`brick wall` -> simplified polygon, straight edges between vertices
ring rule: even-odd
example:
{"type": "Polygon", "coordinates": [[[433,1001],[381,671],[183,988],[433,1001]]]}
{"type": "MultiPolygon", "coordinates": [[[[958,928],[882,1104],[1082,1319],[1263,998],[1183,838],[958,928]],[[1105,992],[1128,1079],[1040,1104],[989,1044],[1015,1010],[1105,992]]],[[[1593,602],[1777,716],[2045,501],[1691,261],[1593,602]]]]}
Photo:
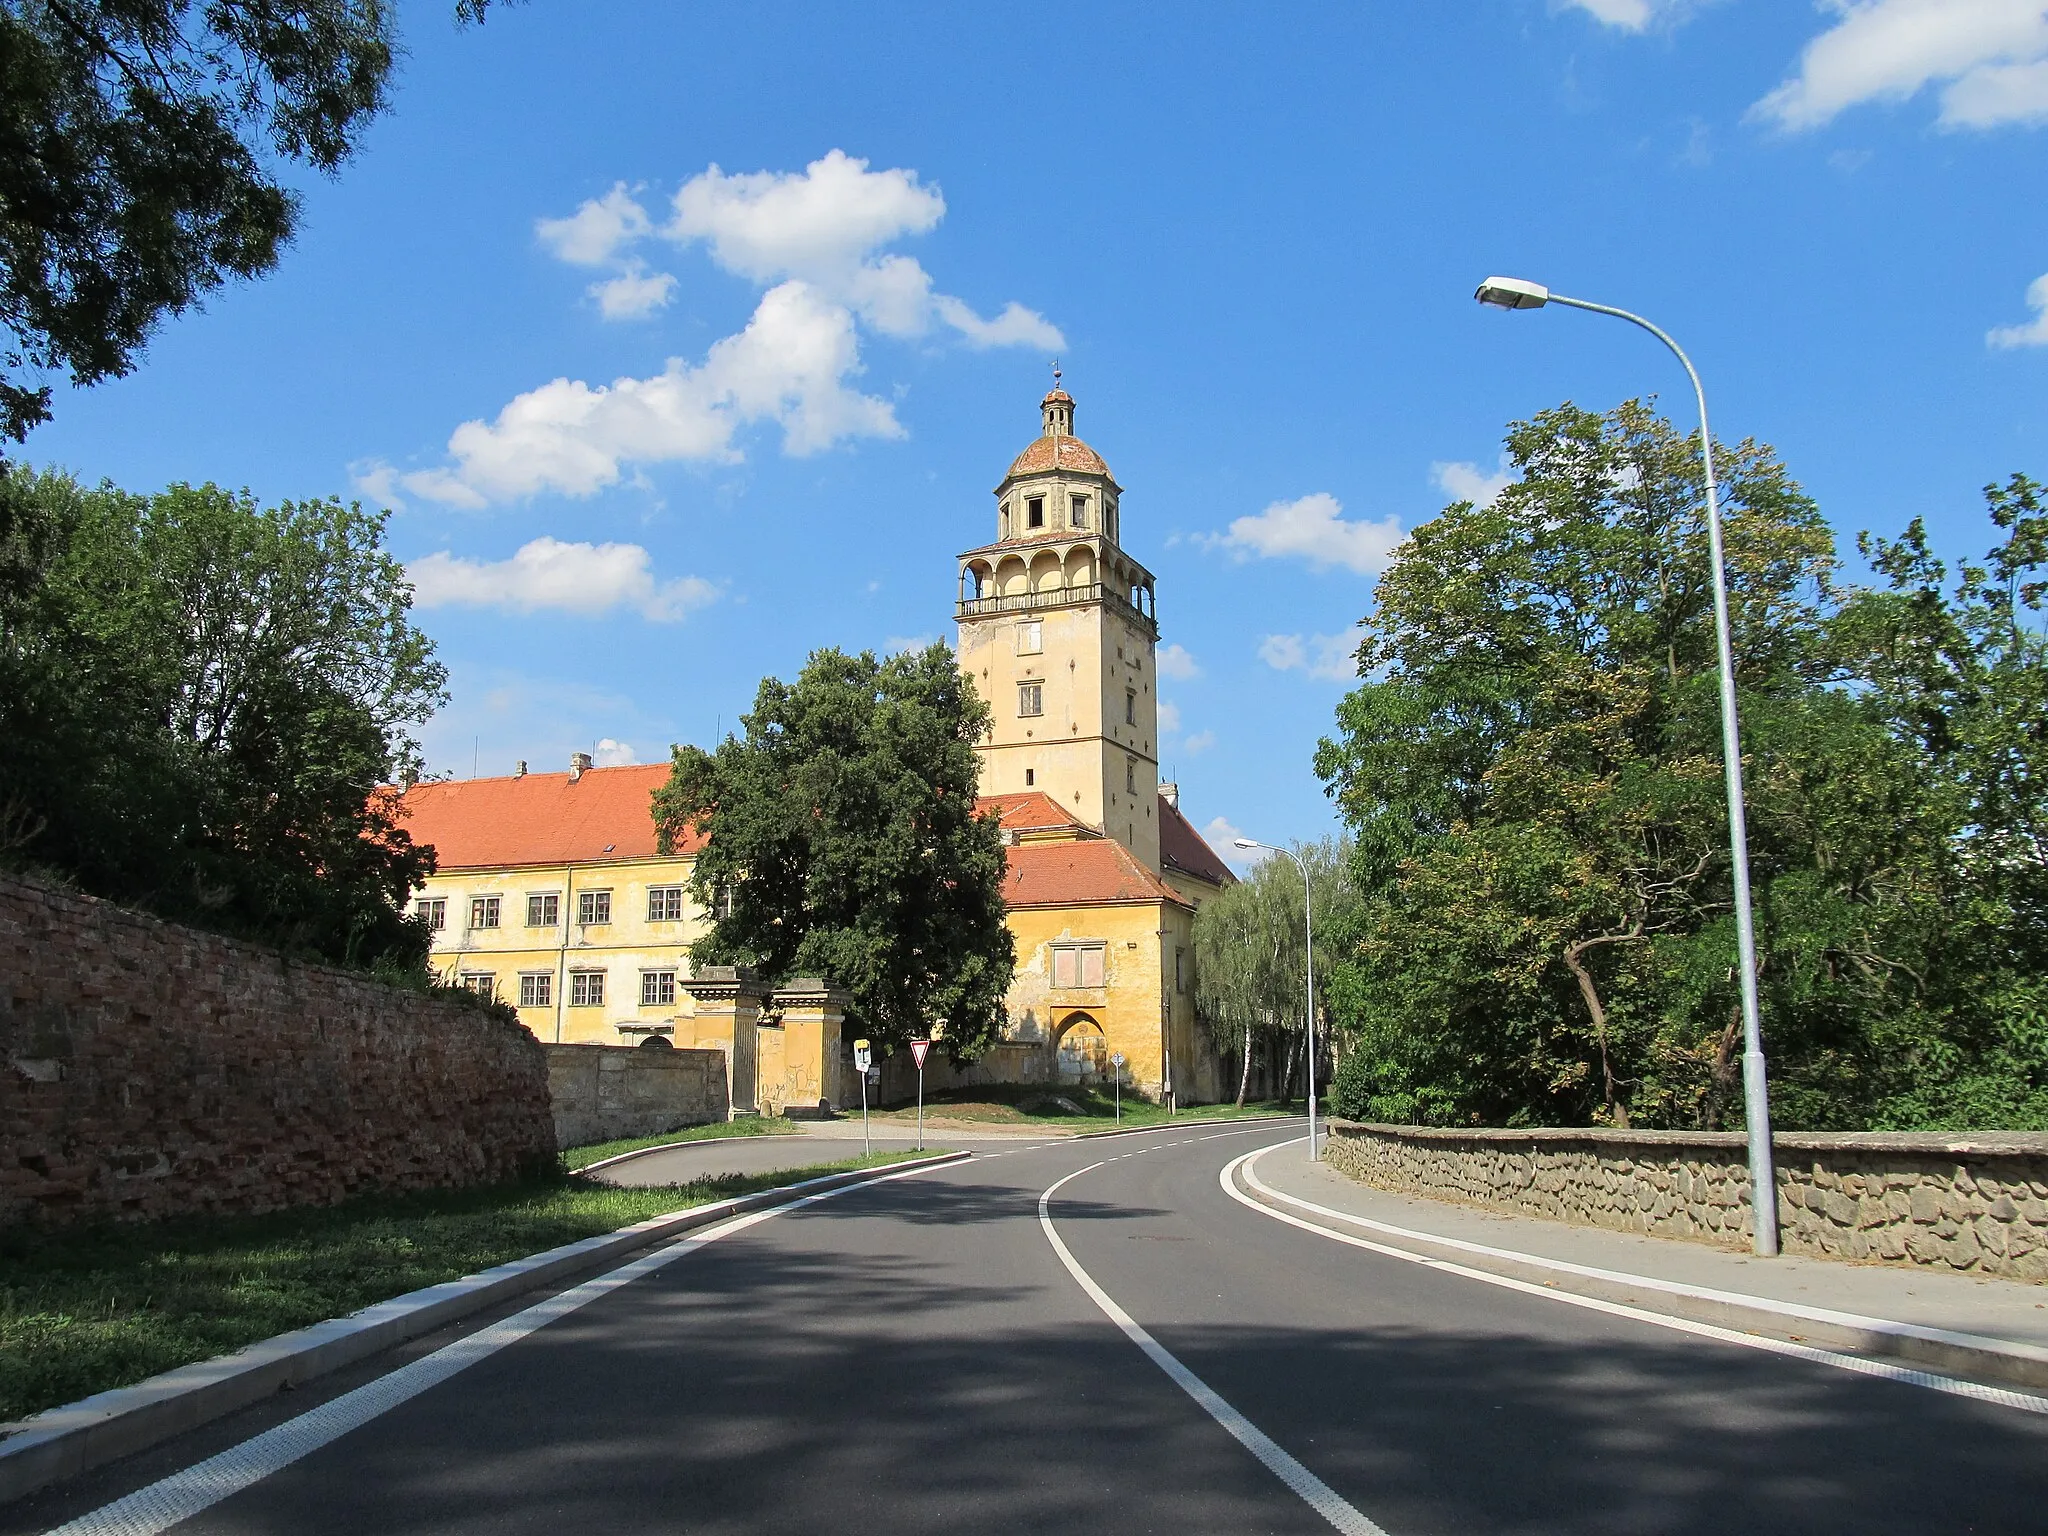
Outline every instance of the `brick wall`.
{"type": "MultiPolygon", "coordinates": [[[[1782,1249],[1788,1252],[1865,1261],[1886,1261],[2048,1282],[2048,1133],[1779,1133],[1773,1139],[1782,1249]]],[[[1751,1233],[1745,1138],[1741,1134],[1649,1131],[1441,1129],[1333,1121],[1324,1157],[1333,1167],[1376,1187],[1622,1230],[1747,1248],[1751,1233]]]]}
{"type": "Polygon", "coordinates": [[[544,1051],[521,1027],[479,1010],[126,911],[103,901],[0,875],[0,1222],[152,1217],[332,1203],[370,1190],[461,1186],[503,1180],[554,1156],[544,1051]]]}
{"type": "Polygon", "coordinates": [[[608,1140],[654,1135],[687,1126],[728,1121],[730,1114],[724,1052],[716,1049],[668,1049],[587,1044],[545,1045],[556,1138],[563,1148],[585,1146],[608,1140]]]}

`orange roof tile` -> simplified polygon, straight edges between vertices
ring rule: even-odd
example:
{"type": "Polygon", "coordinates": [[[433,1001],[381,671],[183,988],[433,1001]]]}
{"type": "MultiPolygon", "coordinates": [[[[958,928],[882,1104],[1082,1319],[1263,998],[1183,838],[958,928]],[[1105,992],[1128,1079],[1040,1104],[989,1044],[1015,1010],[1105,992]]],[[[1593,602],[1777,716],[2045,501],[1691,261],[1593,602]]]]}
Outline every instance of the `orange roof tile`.
{"type": "Polygon", "coordinates": [[[1108,476],[1112,473],[1106,463],[1094,449],[1078,438],[1065,434],[1057,436],[1043,435],[1033,441],[1011,464],[1006,479],[1056,468],[1108,476]]]}
{"type": "MultiPolygon", "coordinates": [[[[565,773],[421,783],[404,792],[401,824],[417,843],[435,847],[440,869],[488,868],[654,857],[658,853],[649,797],[670,776],[668,763],[586,769],[576,783],[565,773]]],[[[693,831],[678,847],[680,853],[696,852],[704,839],[693,831]]]]}
{"type": "Polygon", "coordinates": [[[1034,790],[1010,794],[982,796],[977,799],[977,809],[984,816],[995,814],[1002,829],[1011,832],[1083,825],[1058,802],[1044,792],[1034,790]]]}
{"type": "Polygon", "coordinates": [[[1167,901],[1186,907],[1192,904],[1143,865],[1120,843],[1108,837],[1078,840],[1019,844],[1008,849],[1003,895],[1011,908],[1167,901]]]}
{"type": "Polygon", "coordinates": [[[1237,883],[1237,878],[1178,809],[1162,796],[1159,803],[1162,864],[1169,868],[1176,869],[1195,879],[1217,886],[1226,886],[1237,883]]]}

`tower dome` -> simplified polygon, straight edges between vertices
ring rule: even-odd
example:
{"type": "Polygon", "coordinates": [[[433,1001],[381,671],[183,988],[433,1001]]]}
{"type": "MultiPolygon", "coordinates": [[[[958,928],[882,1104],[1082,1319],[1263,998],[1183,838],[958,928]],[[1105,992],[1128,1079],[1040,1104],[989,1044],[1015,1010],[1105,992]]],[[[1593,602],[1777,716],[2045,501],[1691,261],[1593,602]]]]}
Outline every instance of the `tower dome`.
{"type": "Polygon", "coordinates": [[[1075,400],[1057,384],[1041,400],[1043,432],[1012,461],[1005,480],[1057,470],[1067,470],[1108,477],[1111,473],[1106,463],[1096,451],[1073,434],[1075,400]]]}

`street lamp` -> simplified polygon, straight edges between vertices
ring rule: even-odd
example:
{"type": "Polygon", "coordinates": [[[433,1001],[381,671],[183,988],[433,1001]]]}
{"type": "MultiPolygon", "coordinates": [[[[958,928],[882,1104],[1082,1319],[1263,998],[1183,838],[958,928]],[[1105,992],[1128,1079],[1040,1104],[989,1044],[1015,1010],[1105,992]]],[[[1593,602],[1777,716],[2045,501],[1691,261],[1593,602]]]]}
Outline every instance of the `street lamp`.
{"type": "Polygon", "coordinates": [[[1677,356],[1693,385],[1699,410],[1719,672],[1720,703],[1745,1042],[1744,1085],[1753,1226],[1753,1252],[1760,1257],[1780,1253],[1765,1057],[1762,1048],[1738,717],[1721,528],[1705,396],[1698,372],[1674,339],[1651,321],[1628,311],[1557,294],[1542,285],[1515,278],[1489,277],[1474,294],[1479,302],[1508,310],[1535,309],[1552,303],[1623,319],[1651,333],[1677,356]]]}
{"type": "Polygon", "coordinates": [[[1306,1009],[1307,1088],[1308,1108],[1308,1147],[1310,1160],[1318,1160],[1316,1137],[1316,1101],[1313,970],[1312,889],[1307,863],[1293,850],[1266,844],[1239,836],[1234,845],[1244,850],[1263,849],[1289,857],[1297,866],[1303,876],[1305,893],[1306,1009]]]}

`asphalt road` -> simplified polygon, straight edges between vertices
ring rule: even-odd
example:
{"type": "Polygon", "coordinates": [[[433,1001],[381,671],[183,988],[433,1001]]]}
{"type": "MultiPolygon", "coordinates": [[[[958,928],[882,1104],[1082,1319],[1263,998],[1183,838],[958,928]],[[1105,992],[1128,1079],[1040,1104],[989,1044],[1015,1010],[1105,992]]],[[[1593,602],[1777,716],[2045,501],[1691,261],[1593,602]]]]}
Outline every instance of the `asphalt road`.
{"type": "MultiPolygon", "coordinates": [[[[917,1533],[1319,1533],[1334,1527],[1306,1498],[1326,1489],[1338,1528],[1392,1533],[2048,1532],[2048,1418],[1558,1304],[1346,1247],[1268,1219],[1226,1198],[1216,1176],[1230,1159],[1299,1128],[1171,1128],[1130,1138],[1010,1149],[793,1210],[686,1253],[501,1348],[177,1525],[204,1533],[828,1532],[853,1536],[917,1533]],[[1040,1220],[1040,1197],[1065,1178],[1044,1208],[1073,1261],[1163,1356],[1147,1356],[1063,1263],[1040,1220]],[[1207,1408],[1162,1368],[1166,1360],[1211,1394],[1207,1408]],[[1263,1462],[1221,1419],[1271,1448],[1263,1462]]],[[[180,1463],[169,1451],[90,1492],[100,1502],[180,1463]]],[[[101,1518],[87,1530],[131,1536],[163,1525],[101,1518]]],[[[44,1508],[63,1519],[92,1508],[76,1489],[44,1508]]],[[[186,1452],[185,1460],[230,1444],[252,1424],[186,1452]]]]}

